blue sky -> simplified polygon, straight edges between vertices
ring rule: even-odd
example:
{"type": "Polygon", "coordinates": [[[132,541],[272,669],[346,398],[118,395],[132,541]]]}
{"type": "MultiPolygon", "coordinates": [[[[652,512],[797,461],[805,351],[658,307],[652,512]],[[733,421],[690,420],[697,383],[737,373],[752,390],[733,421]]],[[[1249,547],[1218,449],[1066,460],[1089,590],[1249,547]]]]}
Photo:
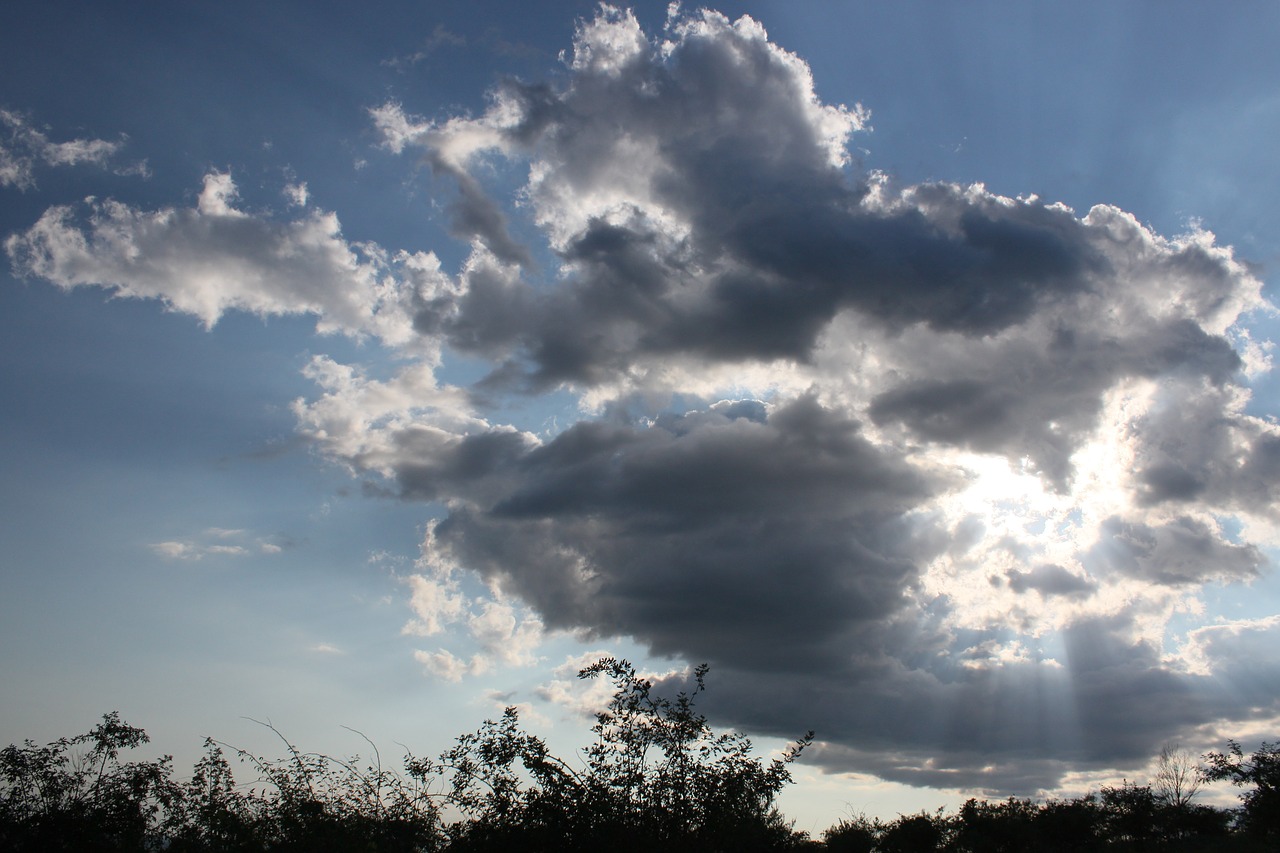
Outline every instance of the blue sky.
{"type": "Polygon", "coordinates": [[[566,750],[584,740],[592,697],[570,674],[597,652],[627,655],[676,689],[693,663],[712,664],[707,712],[771,748],[812,728],[819,737],[783,807],[816,831],[852,810],[888,816],[977,794],[1043,796],[1142,775],[1166,741],[1199,750],[1274,737],[1280,712],[1277,383],[1271,368],[1278,237],[1272,141],[1280,127],[1275,6],[1117,3],[728,3],[714,12],[644,3],[631,12],[583,3],[166,4],[22,3],[0,35],[0,396],[1,400],[0,741],[72,735],[114,708],[183,760],[205,736],[274,749],[247,717],[268,718],[308,749],[358,751],[344,724],[430,754],[509,703],[566,750]]]}

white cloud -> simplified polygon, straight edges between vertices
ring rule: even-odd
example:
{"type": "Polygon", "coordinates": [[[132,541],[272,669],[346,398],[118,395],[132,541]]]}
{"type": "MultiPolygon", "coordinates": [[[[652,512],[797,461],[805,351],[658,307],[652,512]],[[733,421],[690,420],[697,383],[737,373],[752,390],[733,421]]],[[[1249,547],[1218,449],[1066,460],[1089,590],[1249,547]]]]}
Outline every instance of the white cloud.
{"type": "Polygon", "coordinates": [[[102,286],[122,297],[161,299],[171,309],[193,315],[211,328],[226,311],[241,310],[263,315],[314,314],[319,332],[374,336],[392,345],[409,345],[418,340],[411,327],[415,300],[432,298],[436,288],[449,286],[438,273],[438,262],[430,256],[386,256],[375,246],[356,246],[343,239],[336,214],[316,210],[298,220],[276,221],[236,209],[237,190],[229,173],[208,173],[195,208],[165,208],[148,212],[114,201],[86,200],[87,216],[81,219],[74,207],[53,206],[28,231],[10,236],[4,246],[18,274],[43,278],[62,287],[102,286]]]}
{"type": "Polygon", "coordinates": [[[284,550],[282,546],[271,541],[257,536],[248,530],[211,527],[204,530],[200,536],[188,539],[161,541],[148,546],[154,553],[168,560],[198,561],[208,557],[245,557],[253,554],[272,555],[280,553],[284,550]]]}
{"type": "Polygon", "coordinates": [[[456,622],[462,617],[467,601],[456,591],[456,584],[419,575],[412,575],[405,579],[411,589],[409,605],[415,616],[404,626],[403,633],[421,636],[429,636],[441,633],[447,626],[456,622]]]}
{"type": "Polygon", "coordinates": [[[515,607],[504,601],[486,601],[467,619],[467,627],[482,649],[482,655],[496,664],[504,666],[529,666],[537,662],[535,652],[543,640],[543,623],[537,618],[527,614],[520,618],[515,607]]]}
{"type": "Polygon", "coordinates": [[[482,674],[496,667],[528,667],[538,662],[536,652],[544,638],[543,622],[525,608],[512,603],[497,589],[492,587],[477,597],[465,595],[454,577],[456,569],[436,545],[435,522],[428,522],[418,565],[425,573],[409,575],[405,580],[412,590],[409,605],[414,615],[402,628],[402,633],[419,636],[433,636],[448,632],[452,639],[475,647],[475,652],[465,662],[444,648],[433,652],[418,650],[415,656],[432,674],[455,682],[465,676],[482,674]]]}
{"type": "Polygon", "coordinates": [[[470,674],[475,674],[472,668],[464,661],[447,651],[428,652],[423,650],[415,650],[414,655],[415,660],[422,664],[426,672],[442,680],[455,683],[461,681],[464,676],[470,674]]]}
{"type": "MultiPolygon", "coordinates": [[[[0,187],[13,187],[24,191],[35,187],[36,170],[41,166],[62,167],[86,164],[107,168],[115,156],[124,146],[124,139],[117,141],[83,138],[59,142],[51,141],[45,132],[31,125],[28,119],[18,112],[0,109],[0,129],[7,131],[7,139],[0,138],[0,187]]],[[[147,175],[147,168],[144,161],[116,169],[119,174],[147,175]]]]}
{"type": "MultiPolygon", "coordinates": [[[[600,677],[585,679],[579,678],[580,673],[603,659],[613,657],[612,652],[597,649],[570,655],[551,671],[551,680],[536,689],[536,695],[540,700],[561,708],[575,718],[594,722],[595,715],[606,708],[617,688],[609,679],[600,677]]],[[[690,672],[685,666],[661,672],[638,672],[637,677],[652,681],[687,676],[690,672]]]]}
{"type": "Polygon", "coordinates": [[[200,559],[204,553],[191,544],[178,541],[165,541],[151,544],[149,547],[158,554],[169,559],[200,559]]]}
{"type": "Polygon", "coordinates": [[[1280,635],[1280,615],[1256,619],[1226,620],[1189,630],[1185,641],[1179,649],[1175,661],[1190,673],[1210,678],[1225,677],[1224,670],[1275,667],[1273,653],[1280,635]]]}
{"type": "Polygon", "coordinates": [[[299,207],[306,207],[309,197],[308,188],[306,182],[301,182],[294,184],[288,184],[283,188],[282,193],[291,205],[299,207]]]}
{"type": "Polygon", "coordinates": [[[339,364],[327,356],[314,356],[303,373],[325,392],[315,401],[296,400],[293,405],[301,433],[316,443],[324,453],[361,471],[372,471],[390,476],[399,462],[410,458],[416,465],[429,466],[434,458],[443,455],[463,442],[468,433],[488,431],[488,423],[472,414],[470,402],[462,389],[437,384],[432,364],[420,362],[404,367],[388,381],[368,378],[359,367],[339,364]]]}

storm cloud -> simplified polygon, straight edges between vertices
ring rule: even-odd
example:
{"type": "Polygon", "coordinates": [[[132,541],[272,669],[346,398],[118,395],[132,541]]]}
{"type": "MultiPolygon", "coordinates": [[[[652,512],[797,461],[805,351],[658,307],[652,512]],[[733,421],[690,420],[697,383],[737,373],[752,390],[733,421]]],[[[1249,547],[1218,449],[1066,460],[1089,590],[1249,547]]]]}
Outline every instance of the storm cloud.
{"type": "Polygon", "coordinates": [[[771,43],[760,25],[707,12],[677,14],[651,39],[628,13],[606,8],[580,27],[566,75],[554,86],[509,82],[495,91],[493,109],[475,118],[423,123],[388,103],[374,113],[390,146],[455,151],[459,169],[485,155],[529,162],[524,195],[559,265],[559,280],[541,283],[479,244],[451,302],[429,306],[416,322],[450,346],[497,362],[486,383],[534,394],[568,387],[600,411],[550,438],[468,436],[439,464],[404,456],[391,471],[402,496],[454,500],[426,544],[435,564],[473,572],[530,605],[549,627],[640,640],[657,654],[711,662],[720,680],[713,708],[726,722],[779,735],[812,725],[826,741],[820,762],[917,784],[957,784],[1014,792],[1053,788],[1067,771],[1141,761],[1162,739],[1232,713],[1210,698],[1208,681],[1162,653],[1163,627],[1186,589],[1253,578],[1267,565],[1256,543],[1229,541],[1216,519],[1223,514],[1269,515],[1273,426],[1245,413],[1244,361],[1230,330],[1243,313],[1263,307],[1258,279],[1205,232],[1162,238],[1119,209],[1101,204],[1082,216],[1063,205],[997,196],[979,185],[907,185],[852,169],[847,140],[867,128],[867,110],[820,103],[804,62],[771,43]],[[981,492],[981,459],[995,460],[1041,503],[1003,512],[1022,496],[981,492]],[[1142,587],[1161,591],[1140,607],[1131,598],[1142,587]],[[669,402],[638,414],[636,400],[669,402]],[[719,398],[736,387],[758,396],[719,398]]]}

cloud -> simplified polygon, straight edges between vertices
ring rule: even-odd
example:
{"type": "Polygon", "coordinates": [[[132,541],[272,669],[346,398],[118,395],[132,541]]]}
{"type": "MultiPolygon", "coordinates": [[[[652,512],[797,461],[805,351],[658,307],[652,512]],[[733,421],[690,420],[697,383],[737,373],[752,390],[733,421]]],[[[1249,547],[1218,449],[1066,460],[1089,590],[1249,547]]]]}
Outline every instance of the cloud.
{"type": "MultiPolygon", "coordinates": [[[[32,126],[28,118],[15,111],[0,109],[0,127],[7,133],[6,138],[0,138],[0,187],[13,187],[21,190],[34,189],[36,171],[40,166],[62,167],[86,164],[107,168],[117,153],[124,147],[125,141],[123,137],[118,141],[84,138],[60,142],[51,141],[45,132],[32,126]]],[[[119,174],[147,175],[145,161],[116,169],[119,174]]]]}
{"type": "Polygon", "coordinates": [[[1221,533],[1204,521],[1183,516],[1159,526],[1125,522],[1118,518],[1106,519],[1101,528],[1102,538],[1093,553],[1099,569],[1118,572],[1154,583],[1172,585],[1202,584],[1212,580],[1251,580],[1257,577],[1267,560],[1258,548],[1250,544],[1238,545],[1223,541],[1221,533]]]}
{"type": "Polygon", "coordinates": [[[1086,596],[1097,590],[1096,584],[1069,571],[1061,566],[1051,565],[1041,565],[1027,572],[1009,571],[1006,576],[1010,588],[1019,593],[1034,591],[1043,596],[1086,596]]]}
{"type": "Polygon", "coordinates": [[[468,43],[464,37],[449,30],[442,24],[437,24],[432,33],[422,44],[421,48],[409,54],[394,57],[388,60],[384,60],[382,64],[403,73],[412,68],[439,50],[443,47],[463,47],[468,43]]]}
{"type": "Polygon", "coordinates": [[[193,315],[211,328],[226,311],[241,310],[263,315],[315,314],[318,332],[375,336],[391,344],[409,345],[413,340],[411,318],[416,302],[433,298],[437,289],[450,287],[433,255],[388,256],[374,245],[356,246],[344,241],[336,214],[316,210],[296,220],[278,221],[236,208],[237,189],[229,173],[208,173],[195,207],[143,211],[115,201],[86,200],[83,218],[70,206],[51,207],[30,230],[9,236],[4,245],[17,274],[42,278],[65,288],[90,285],[108,288],[121,297],[161,299],[171,309],[193,315]]]}
{"type": "MultiPolygon", "coordinates": [[[[613,657],[612,653],[604,650],[590,650],[574,655],[567,656],[564,661],[552,670],[550,680],[536,688],[535,695],[541,701],[560,707],[577,721],[595,722],[596,715],[607,708],[616,688],[607,678],[580,679],[579,673],[604,658],[613,657]]],[[[681,676],[688,677],[688,667],[670,669],[664,672],[637,672],[637,677],[654,682],[681,676]]]]}
{"type": "Polygon", "coordinates": [[[246,530],[211,527],[198,536],[188,539],[163,541],[149,544],[150,550],[167,560],[198,561],[208,557],[243,557],[255,554],[272,555],[283,552],[283,546],[246,530]]]}
{"type": "Polygon", "coordinates": [[[417,649],[414,653],[414,658],[421,664],[426,672],[442,680],[455,683],[461,681],[464,676],[478,674],[483,670],[471,667],[465,662],[446,650],[431,652],[417,649]]]}
{"type": "Polygon", "coordinates": [[[424,637],[440,635],[450,628],[455,640],[459,633],[463,633],[474,650],[467,661],[444,648],[435,651],[417,650],[414,657],[431,673],[448,681],[458,681],[465,675],[483,674],[495,667],[529,666],[538,661],[536,653],[544,638],[544,626],[542,620],[529,612],[528,608],[511,603],[496,589],[487,600],[474,598],[465,594],[454,576],[455,568],[438,557],[432,545],[437,535],[435,522],[429,522],[422,555],[417,567],[421,571],[404,578],[412,591],[410,607],[415,616],[402,627],[402,633],[424,637]]]}
{"type": "MultiPolygon", "coordinates": [[[[774,44],[756,21],[675,10],[660,37],[648,37],[630,13],[606,7],[580,25],[556,83],[504,81],[481,116],[421,121],[390,102],[371,112],[389,152],[414,151],[459,183],[452,227],[474,246],[455,283],[414,316],[418,333],[494,365],[473,391],[578,392],[586,417],[546,439],[476,418],[468,427],[445,427],[430,410],[370,421],[349,453],[325,444],[335,459],[382,476],[399,497],[441,502],[446,512],[424,544],[424,559],[525,602],[548,626],[591,638],[634,637],[656,654],[712,663],[717,683],[707,702],[721,721],[785,737],[818,728],[822,766],[910,782],[1026,793],[1051,789],[1071,773],[1144,764],[1158,744],[1207,721],[1250,717],[1250,709],[1215,698],[1212,680],[1162,656],[1169,621],[1203,585],[1250,581],[1268,566],[1257,542],[1229,539],[1228,528],[1274,517],[1277,427],[1249,413],[1245,371],[1262,365],[1238,323],[1267,306],[1254,272],[1204,229],[1166,238],[1105,203],[1080,214],[1062,205],[947,183],[908,185],[853,169],[847,140],[870,127],[866,109],[822,104],[804,61],[774,44]],[[506,206],[474,177],[488,156],[528,165],[519,201],[559,266],[545,281],[507,246],[506,206]]],[[[471,665],[432,657],[436,670],[459,678],[471,665]]]]}

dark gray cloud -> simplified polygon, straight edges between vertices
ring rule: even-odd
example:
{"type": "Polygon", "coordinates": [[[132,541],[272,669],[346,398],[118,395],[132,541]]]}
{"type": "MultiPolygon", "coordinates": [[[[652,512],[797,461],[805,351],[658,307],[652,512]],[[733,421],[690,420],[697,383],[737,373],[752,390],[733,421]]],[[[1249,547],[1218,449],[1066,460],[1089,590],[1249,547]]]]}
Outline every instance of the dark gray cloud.
{"type": "Polygon", "coordinates": [[[709,654],[718,658],[781,665],[803,648],[807,668],[841,656],[843,643],[865,623],[886,618],[902,606],[919,567],[909,558],[913,526],[906,513],[946,483],[944,478],[875,447],[861,436],[858,424],[804,396],[765,414],[761,403],[745,401],[658,419],[650,425],[584,421],[541,446],[525,446],[517,435],[472,437],[450,447],[431,464],[405,462],[395,472],[406,496],[468,495],[435,527],[434,544],[440,555],[478,572],[534,605],[547,625],[606,635],[631,634],[662,654],[709,654]],[[502,482],[502,498],[493,501],[489,485],[502,482]]]}
{"type": "Polygon", "coordinates": [[[1257,576],[1267,560],[1256,546],[1249,544],[1233,544],[1225,541],[1203,521],[1188,517],[1180,517],[1160,526],[1125,521],[1112,516],[1101,524],[1102,537],[1090,555],[1096,569],[1116,572],[1158,584],[1171,585],[1202,584],[1211,580],[1250,580],[1257,576]]]}
{"type": "MultiPolygon", "coordinates": [[[[1246,303],[1258,285],[1229,254],[1195,239],[1176,244],[1157,238],[1124,213],[1101,206],[1082,218],[1065,207],[944,183],[899,187],[879,176],[852,176],[842,163],[845,138],[865,124],[863,113],[820,104],[803,63],[770,43],[761,30],[697,12],[679,20],[661,43],[648,43],[626,16],[606,11],[580,33],[569,75],[559,85],[508,83],[497,92],[493,111],[466,128],[456,123],[399,136],[426,145],[442,137],[489,136],[491,147],[531,161],[527,198],[562,262],[561,278],[548,287],[487,263],[472,263],[457,303],[431,305],[418,324],[463,351],[501,359],[485,386],[540,391],[566,383],[579,388],[617,381],[651,365],[813,362],[837,317],[852,311],[875,333],[896,370],[871,401],[869,415],[879,426],[899,426],[920,440],[1032,460],[1047,481],[1064,490],[1074,471],[1070,457],[1095,429],[1106,393],[1127,379],[1178,376],[1230,384],[1242,363],[1215,323],[1219,316],[1246,303]],[[617,37],[606,52],[591,37],[608,28],[617,37]],[[920,337],[943,341],[919,348],[920,337]]],[[[483,207],[478,184],[452,165],[466,187],[458,204],[483,207]]],[[[1153,470],[1154,499],[1178,483],[1153,470]]],[[[501,261],[517,262],[493,237],[480,237],[501,261]]]]}
{"type": "MultiPolygon", "coordinates": [[[[868,773],[907,784],[983,790],[995,795],[1030,795],[1058,787],[1067,771],[1142,768],[1168,739],[1227,709],[1217,679],[1174,671],[1163,664],[1157,649],[1127,637],[1132,626],[1128,616],[1083,619],[1064,632],[1067,664],[1024,661],[983,668],[955,667],[945,657],[905,667],[902,650],[912,648],[912,631],[884,634],[896,644],[881,658],[862,659],[819,680],[802,671],[779,673],[725,667],[714,671],[715,689],[707,694],[706,703],[716,717],[749,730],[793,738],[796,719],[811,719],[822,741],[811,760],[827,771],[868,773]]],[[[1276,681],[1276,667],[1269,664],[1253,676],[1252,696],[1276,681]]],[[[1225,661],[1235,637],[1214,636],[1214,664],[1225,661]]],[[[669,679],[663,686],[670,691],[686,687],[680,678],[669,679]]],[[[924,642],[914,650],[928,653],[933,644],[924,642]]],[[[1273,695],[1264,705],[1273,710],[1278,706],[1273,695]]]]}
{"type": "Polygon", "coordinates": [[[1018,593],[1034,591],[1043,596],[1063,596],[1072,597],[1087,596],[1098,590],[1098,584],[1079,576],[1060,566],[1045,564],[1025,572],[1013,570],[1006,572],[1006,579],[1011,589],[1018,593]]]}
{"type": "Polygon", "coordinates": [[[1225,513],[1274,514],[1280,445],[1274,425],[1245,414],[1247,395],[1232,327],[1243,313],[1263,305],[1256,277],[1206,233],[1166,240],[1114,206],[1087,211],[945,183],[906,186],[850,167],[846,141],[867,124],[864,111],[821,104],[803,61],[771,44],[760,25],[703,12],[675,13],[663,35],[648,38],[628,13],[605,7],[581,25],[565,72],[549,84],[506,81],[483,116],[419,124],[390,104],[374,113],[391,149],[418,146],[461,187],[452,222],[475,248],[453,287],[419,301],[414,326],[422,336],[489,362],[493,370],[468,390],[477,406],[513,387],[532,395],[568,387],[597,412],[547,439],[477,423],[460,432],[405,420],[371,426],[358,467],[388,474],[401,495],[446,506],[427,543],[428,564],[470,571],[531,606],[546,625],[601,639],[628,635],[659,655],[712,663],[717,675],[707,708],[721,721],[784,737],[814,727],[825,741],[817,761],[914,784],[964,786],[1024,795],[1056,786],[1068,770],[1138,767],[1165,741],[1210,722],[1262,713],[1214,694],[1210,675],[1255,630],[1199,635],[1177,656],[1163,648],[1162,625],[1203,584],[1250,581],[1267,565],[1258,543],[1230,540],[1215,519],[1225,513]],[[539,280],[471,168],[488,154],[529,162],[520,199],[558,268],[539,280]]]}
{"type": "MultiPolygon", "coordinates": [[[[848,179],[831,151],[860,122],[817,103],[803,67],[770,44],[713,21],[685,30],[662,50],[647,45],[617,64],[580,63],[561,89],[512,85],[503,89],[501,137],[537,164],[528,195],[549,224],[569,274],[562,286],[542,294],[522,329],[495,329],[481,341],[466,333],[452,339],[456,346],[507,346],[518,352],[541,384],[592,383],[645,356],[685,355],[722,360],[808,359],[829,322],[842,310],[854,309],[895,330],[921,323],[933,330],[978,337],[994,335],[1074,296],[1132,285],[1134,251],[1119,270],[1112,257],[1118,242],[1139,239],[1110,215],[1082,221],[1067,209],[1033,200],[1008,200],[974,189],[939,183],[894,190],[848,179]]],[[[1146,318],[1145,339],[1125,341],[1134,328],[1110,328],[1122,362],[1108,377],[1188,366],[1220,377],[1239,367],[1231,347],[1193,322],[1220,308],[1234,290],[1231,271],[1200,245],[1155,252],[1138,263],[1149,278],[1198,277],[1193,317],[1146,318]]],[[[1062,319],[1058,340],[1092,333],[1091,302],[1062,319]]],[[[468,190],[460,203],[478,202],[468,190]]]]}
{"type": "Polygon", "coordinates": [[[528,266],[532,264],[532,257],[527,247],[520,244],[509,233],[506,216],[500,205],[487,195],[478,181],[437,152],[431,151],[426,159],[434,172],[454,179],[458,188],[458,196],[447,205],[450,234],[466,239],[476,239],[504,263],[528,266]]]}
{"type": "Polygon", "coordinates": [[[1207,388],[1168,382],[1154,405],[1137,424],[1141,437],[1137,459],[1135,491],[1141,503],[1147,506],[1201,504],[1229,509],[1241,509],[1274,517],[1280,480],[1280,435],[1272,422],[1231,411],[1231,399],[1241,392],[1235,388],[1207,388]]]}

